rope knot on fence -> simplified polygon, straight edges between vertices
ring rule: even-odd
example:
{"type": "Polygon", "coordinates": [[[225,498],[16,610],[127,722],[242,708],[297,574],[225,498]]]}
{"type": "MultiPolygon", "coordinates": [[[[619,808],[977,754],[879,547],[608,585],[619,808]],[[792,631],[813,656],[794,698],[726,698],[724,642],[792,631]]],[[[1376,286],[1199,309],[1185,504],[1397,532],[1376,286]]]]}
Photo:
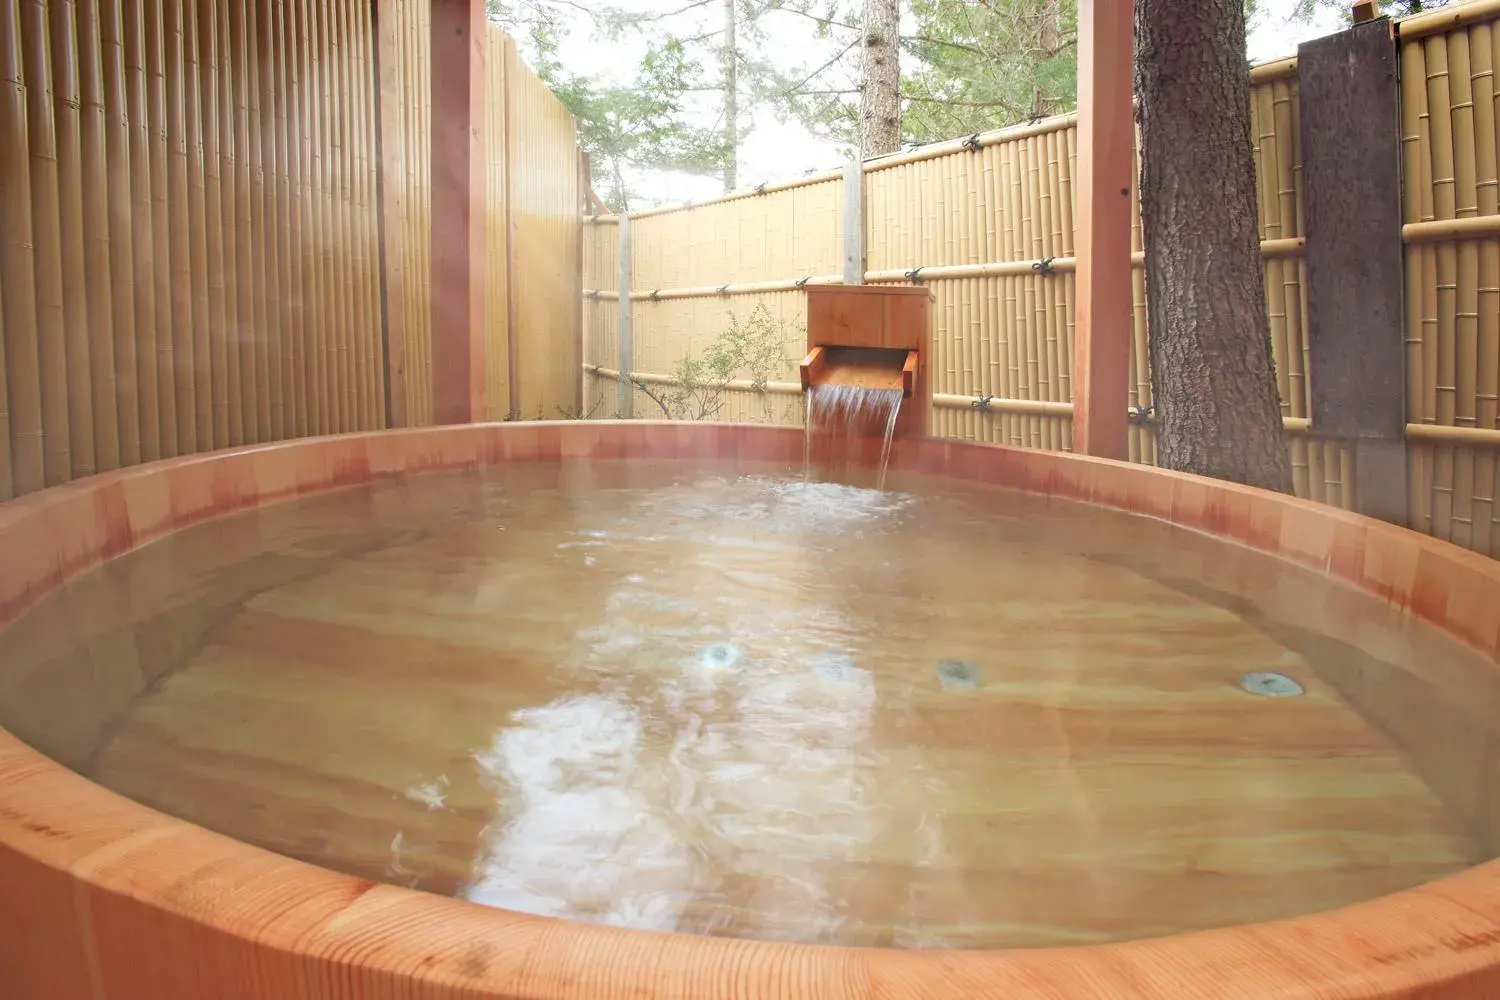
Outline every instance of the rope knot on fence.
{"type": "Polygon", "coordinates": [[[1145,425],[1154,419],[1155,415],[1154,405],[1149,404],[1143,407],[1137,406],[1129,408],[1127,415],[1129,422],[1136,425],[1145,425]]]}
{"type": "Polygon", "coordinates": [[[794,284],[798,288],[805,288],[811,279],[811,275],[809,275],[796,280],[794,284]]]}
{"type": "Polygon", "coordinates": [[[653,289],[648,295],[648,299],[651,301],[658,301],[660,298],[660,289],[653,289]]]}
{"type": "Polygon", "coordinates": [[[980,139],[980,133],[976,132],[963,139],[962,148],[971,152],[977,152],[981,150],[982,146],[980,139]]]}
{"type": "Polygon", "coordinates": [[[991,394],[980,393],[977,398],[970,402],[970,406],[979,411],[988,411],[991,407],[991,403],[996,397],[991,394]]]}
{"type": "Polygon", "coordinates": [[[722,295],[728,295],[730,286],[727,282],[726,284],[717,287],[717,294],[722,295]]]}
{"type": "Polygon", "coordinates": [[[1053,264],[1055,257],[1046,257],[1037,261],[1032,264],[1032,270],[1043,276],[1051,276],[1056,273],[1054,269],[1053,264]]]}
{"type": "Polygon", "coordinates": [[[923,269],[919,266],[905,272],[905,277],[914,283],[921,284],[922,280],[920,273],[923,269]]]}

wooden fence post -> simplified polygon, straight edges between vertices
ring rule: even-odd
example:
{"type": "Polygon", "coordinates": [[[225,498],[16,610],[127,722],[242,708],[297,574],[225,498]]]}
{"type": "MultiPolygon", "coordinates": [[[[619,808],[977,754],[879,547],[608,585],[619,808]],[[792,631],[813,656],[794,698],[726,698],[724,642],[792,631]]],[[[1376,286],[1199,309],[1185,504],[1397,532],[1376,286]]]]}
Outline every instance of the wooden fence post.
{"type": "Polygon", "coordinates": [[[484,194],[485,190],[484,79],[485,4],[480,0],[432,0],[430,50],[431,82],[431,332],[433,415],[436,424],[480,422],[485,418],[484,267],[484,194]]]}
{"type": "Polygon", "coordinates": [[[396,428],[408,426],[405,349],[406,333],[405,247],[403,242],[406,214],[403,107],[400,84],[399,37],[401,29],[396,10],[396,0],[373,0],[371,7],[375,23],[376,96],[377,192],[377,212],[382,343],[385,354],[387,427],[396,428]]]}
{"type": "Polygon", "coordinates": [[[1352,441],[1354,452],[1354,499],[1358,511],[1403,525],[1407,520],[1407,482],[1403,252],[1401,224],[1401,137],[1396,48],[1389,20],[1361,22],[1348,30],[1298,47],[1306,248],[1309,373],[1313,432],[1352,441]]]}
{"type": "Polygon", "coordinates": [[[1073,448],[1078,453],[1123,460],[1128,458],[1127,417],[1133,310],[1130,234],[1131,230],[1130,194],[1134,164],[1133,67],[1133,5],[1119,0],[1079,0],[1078,131],[1077,257],[1074,374],[1073,448]]]}
{"type": "Polygon", "coordinates": [[[632,317],[633,305],[630,297],[631,279],[631,244],[629,218],[628,213],[620,212],[618,225],[619,251],[618,310],[619,314],[618,361],[620,374],[618,416],[627,419],[633,417],[634,389],[628,378],[633,369],[632,317]]]}
{"type": "Polygon", "coordinates": [[[844,165],[843,184],[844,257],[843,262],[843,284],[848,285],[863,284],[867,265],[867,251],[865,237],[865,192],[863,163],[858,156],[854,156],[844,165]]]}

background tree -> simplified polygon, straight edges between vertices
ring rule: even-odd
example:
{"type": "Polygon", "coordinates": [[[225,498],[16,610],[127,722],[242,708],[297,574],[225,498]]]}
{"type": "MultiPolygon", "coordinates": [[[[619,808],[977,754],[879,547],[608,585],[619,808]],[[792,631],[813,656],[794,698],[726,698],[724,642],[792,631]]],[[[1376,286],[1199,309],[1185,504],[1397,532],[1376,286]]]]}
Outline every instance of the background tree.
{"type": "Polygon", "coordinates": [[[862,158],[898,151],[901,141],[901,106],[899,56],[900,11],[897,0],[865,0],[862,33],[862,55],[860,79],[860,129],[859,144],[862,158]]]}
{"type": "Polygon", "coordinates": [[[1247,61],[1245,11],[1241,0],[1138,0],[1136,7],[1136,81],[1142,149],[1141,200],[1154,406],[1158,414],[1157,458],[1161,466],[1284,492],[1293,486],[1285,443],[1264,291],[1250,123],[1250,81],[1247,61]]]}

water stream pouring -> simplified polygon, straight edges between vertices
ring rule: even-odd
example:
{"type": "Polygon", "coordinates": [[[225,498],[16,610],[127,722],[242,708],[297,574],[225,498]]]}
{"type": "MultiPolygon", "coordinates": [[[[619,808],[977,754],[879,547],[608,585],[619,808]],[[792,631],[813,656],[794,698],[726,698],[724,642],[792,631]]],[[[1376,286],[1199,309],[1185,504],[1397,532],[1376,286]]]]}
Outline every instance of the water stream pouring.
{"type": "Polygon", "coordinates": [[[804,474],[809,479],[816,467],[837,476],[862,460],[877,463],[877,486],[882,489],[894,439],[926,436],[932,397],[925,356],[930,337],[932,293],[922,286],[860,286],[816,286],[808,288],[808,353],[799,367],[801,384],[807,398],[804,474]]]}

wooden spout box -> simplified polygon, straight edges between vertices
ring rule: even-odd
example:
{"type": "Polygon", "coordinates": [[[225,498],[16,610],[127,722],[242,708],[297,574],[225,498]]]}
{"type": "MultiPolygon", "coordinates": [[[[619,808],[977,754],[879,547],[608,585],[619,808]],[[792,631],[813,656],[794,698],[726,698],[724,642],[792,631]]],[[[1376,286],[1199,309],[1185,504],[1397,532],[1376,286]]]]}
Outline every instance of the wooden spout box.
{"type": "MultiPolygon", "coordinates": [[[[881,349],[893,352],[891,364],[899,375],[901,388],[909,388],[910,395],[903,404],[894,433],[901,437],[927,436],[931,410],[930,353],[933,293],[924,286],[887,285],[829,286],[807,286],[807,346],[810,356],[816,348],[850,348],[881,349]]],[[[827,358],[820,358],[818,363],[827,365],[827,358]]]]}

